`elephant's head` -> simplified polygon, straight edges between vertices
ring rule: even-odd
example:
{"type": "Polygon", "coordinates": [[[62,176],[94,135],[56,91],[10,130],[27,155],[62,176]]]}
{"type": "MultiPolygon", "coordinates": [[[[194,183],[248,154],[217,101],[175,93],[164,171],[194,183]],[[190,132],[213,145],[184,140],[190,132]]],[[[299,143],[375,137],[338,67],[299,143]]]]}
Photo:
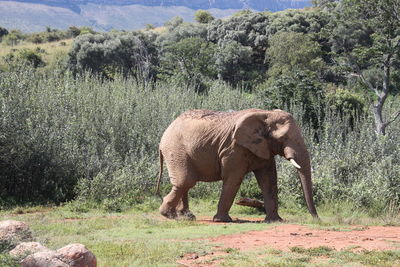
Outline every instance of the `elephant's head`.
{"type": "Polygon", "coordinates": [[[318,217],[313,200],[311,174],[310,157],[300,130],[292,116],[288,113],[280,110],[269,111],[255,110],[244,115],[236,122],[233,137],[239,145],[244,146],[260,158],[269,159],[276,155],[280,155],[291,162],[297,169],[301,182],[305,199],[310,213],[315,217],[318,217]]]}

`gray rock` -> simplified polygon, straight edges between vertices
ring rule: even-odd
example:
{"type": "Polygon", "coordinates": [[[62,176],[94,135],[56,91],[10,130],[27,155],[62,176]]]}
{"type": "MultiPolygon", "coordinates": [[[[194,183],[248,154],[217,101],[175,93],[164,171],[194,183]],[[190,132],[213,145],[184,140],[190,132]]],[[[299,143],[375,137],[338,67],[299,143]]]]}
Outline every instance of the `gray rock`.
{"type": "Polygon", "coordinates": [[[18,238],[21,240],[27,240],[32,238],[31,232],[27,224],[23,222],[11,220],[7,220],[5,221],[1,221],[0,224],[0,240],[5,240],[13,238],[18,238]]]}
{"type": "Polygon", "coordinates": [[[9,252],[10,255],[15,258],[23,258],[27,256],[28,255],[33,254],[39,252],[47,252],[51,251],[51,250],[37,242],[23,242],[19,244],[14,248],[14,249],[9,252]]]}
{"type": "Polygon", "coordinates": [[[95,255],[87,249],[84,245],[80,244],[70,244],[56,251],[48,251],[38,252],[28,256],[21,262],[21,267],[97,267],[97,261],[95,255]]]}
{"type": "Polygon", "coordinates": [[[63,262],[65,262],[69,264],[69,266],[74,267],[96,267],[97,265],[97,261],[95,255],[87,249],[84,245],[80,244],[70,244],[56,251],[62,258],[63,262]]]}
{"type": "Polygon", "coordinates": [[[44,251],[42,252],[38,252],[28,256],[24,259],[21,262],[21,267],[67,267],[71,266],[61,260],[55,251],[44,251]]]}
{"type": "Polygon", "coordinates": [[[18,243],[26,241],[31,241],[32,239],[32,235],[28,225],[23,222],[11,220],[7,220],[5,221],[1,221],[0,224],[0,245],[3,250],[10,250],[14,248],[18,243]]]}

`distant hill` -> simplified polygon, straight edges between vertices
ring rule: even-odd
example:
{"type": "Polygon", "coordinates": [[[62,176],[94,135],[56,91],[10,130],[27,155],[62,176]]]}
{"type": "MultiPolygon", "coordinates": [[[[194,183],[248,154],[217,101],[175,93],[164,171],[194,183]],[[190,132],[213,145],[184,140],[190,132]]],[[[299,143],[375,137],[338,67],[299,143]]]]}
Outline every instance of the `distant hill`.
{"type": "Polygon", "coordinates": [[[64,29],[72,25],[79,26],[89,26],[99,31],[114,29],[129,30],[142,28],[147,24],[152,24],[158,27],[170,19],[175,16],[181,16],[186,21],[191,21],[196,10],[201,9],[209,10],[216,17],[223,17],[245,8],[261,11],[266,10],[274,11],[283,10],[289,8],[302,8],[311,5],[309,0],[74,0],[73,0],[0,0],[0,26],[10,29],[20,29],[27,32],[43,31],[47,25],[55,28],[64,29]]]}

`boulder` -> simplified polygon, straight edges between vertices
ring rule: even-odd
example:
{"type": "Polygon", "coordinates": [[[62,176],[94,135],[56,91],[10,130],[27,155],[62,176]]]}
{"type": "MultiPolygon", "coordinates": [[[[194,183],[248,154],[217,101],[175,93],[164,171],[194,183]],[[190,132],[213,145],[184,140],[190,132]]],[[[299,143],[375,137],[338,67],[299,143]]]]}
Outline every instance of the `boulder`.
{"type": "Polygon", "coordinates": [[[38,252],[28,256],[21,262],[21,267],[44,267],[42,266],[51,267],[96,267],[97,265],[96,257],[85,246],[81,244],[70,244],[56,251],[48,251],[38,252]]]}
{"type": "Polygon", "coordinates": [[[16,238],[22,241],[26,241],[31,240],[32,237],[31,232],[27,224],[23,222],[11,220],[0,221],[0,240],[7,240],[11,239],[16,238]]]}
{"type": "Polygon", "coordinates": [[[97,266],[97,261],[95,255],[87,249],[84,245],[80,244],[70,244],[56,251],[62,258],[63,262],[65,262],[69,264],[69,266],[74,267],[93,267],[97,266]]]}
{"type": "Polygon", "coordinates": [[[64,262],[58,257],[57,252],[53,251],[41,251],[43,252],[38,252],[28,256],[24,259],[21,262],[21,267],[67,267],[71,266],[64,262]]]}
{"type": "Polygon", "coordinates": [[[2,250],[10,250],[14,248],[18,243],[25,241],[31,241],[32,239],[32,235],[28,225],[23,222],[11,220],[7,220],[5,221],[1,221],[0,224],[0,246],[2,250]]]}
{"type": "Polygon", "coordinates": [[[23,243],[18,244],[14,249],[9,252],[10,255],[15,258],[24,258],[25,256],[39,252],[46,252],[51,251],[51,250],[37,242],[21,242],[23,243]]]}

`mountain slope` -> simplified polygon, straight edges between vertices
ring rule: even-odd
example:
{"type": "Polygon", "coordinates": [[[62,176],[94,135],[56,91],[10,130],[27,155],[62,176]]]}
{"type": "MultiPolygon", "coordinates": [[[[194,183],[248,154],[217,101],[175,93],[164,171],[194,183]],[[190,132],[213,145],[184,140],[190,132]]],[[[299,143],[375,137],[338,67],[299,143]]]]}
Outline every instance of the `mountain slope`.
{"type": "Polygon", "coordinates": [[[111,29],[130,30],[142,28],[147,24],[151,24],[158,27],[175,16],[180,16],[186,21],[192,21],[194,13],[200,8],[210,11],[216,17],[222,17],[230,15],[239,10],[245,8],[251,8],[257,10],[281,10],[287,8],[294,8],[303,7],[310,4],[308,0],[272,0],[268,1],[262,0],[146,0],[53,0],[17,0],[13,1],[7,0],[0,0],[0,26],[10,29],[19,29],[25,32],[32,32],[43,31],[46,26],[61,29],[65,29],[72,25],[79,26],[89,26],[98,31],[106,31],[111,29]]]}
{"type": "Polygon", "coordinates": [[[34,3],[67,8],[79,13],[80,11],[80,6],[90,4],[99,4],[109,6],[139,5],[148,6],[183,6],[192,9],[209,9],[213,8],[222,9],[239,9],[248,8],[261,11],[266,10],[275,11],[290,8],[302,8],[310,5],[310,0],[2,0],[5,1],[13,1],[27,3],[34,3]]]}

